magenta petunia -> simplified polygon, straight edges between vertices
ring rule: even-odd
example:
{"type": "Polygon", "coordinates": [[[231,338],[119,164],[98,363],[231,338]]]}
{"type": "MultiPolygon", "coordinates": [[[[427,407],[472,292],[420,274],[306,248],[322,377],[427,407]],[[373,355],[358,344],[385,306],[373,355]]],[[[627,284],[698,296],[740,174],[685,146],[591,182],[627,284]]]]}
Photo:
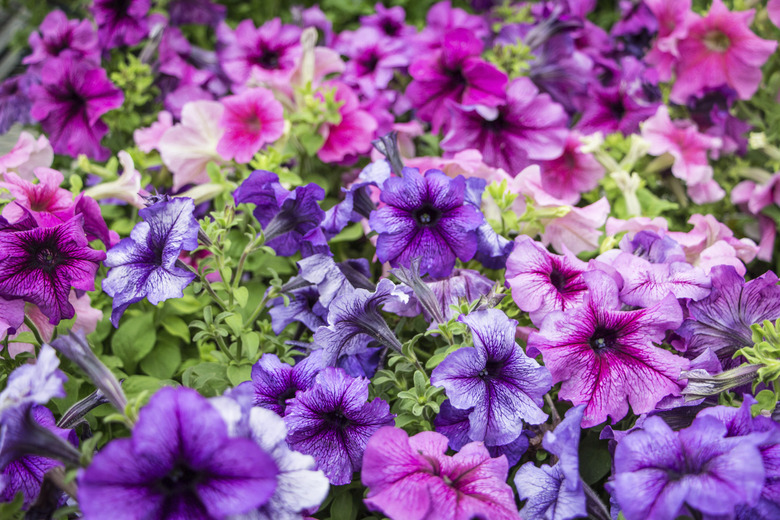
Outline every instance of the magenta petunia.
{"type": "Polygon", "coordinates": [[[89,62],[96,66],[100,65],[100,51],[98,47],[98,37],[91,23],[87,20],[68,20],[67,16],[61,10],[55,10],[48,14],[41,23],[38,29],[30,34],[29,43],[32,53],[22,60],[23,64],[39,66],[48,60],[68,56],[89,62]]]}
{"type": "Polygon", "coordinates": [[[335,100],[342,103],[338,110],[342,120],[336,124],[321,124],[319,131],[325,140],[317,155],[323,162],[339,162],[370,151],[373,137],[378,125],[373,116],[360,108],[357,94],[347,85],[340,82],[333,81],[325,83],[324,88],[336,88],[335,100]]]}
{"type": "Polygon", "coordinates": [[[265,145],[273,142],[280,138],[284,131],[284,112],[282,104],[276,99],[270,90],[263,88],[253,88],[245,91],[240,94],[221,99],[225,109],[219,122],[220,127],[224,128],[224,132],[217,145],[217,152],[226,160],[235,159],[236,163],[247,164],[257,152],[265,145]]]}
{"type": "Polygon", "coordinates": [[[378,92],[387,88],[396,71],[404,70],[409,63],[408,55],[408,48],[404,41],[385,38],[378,30],[371,27],[363,27],[353,32],[345,32],[340,35],[336,50],[349,58],[341,80],[355,87],[369,99],[375,98],[378,92]]]}
{"type": "Polygon", "coordinates": [[[98,35],[102,49],[109,49],[125,45],[130,46],[138,44],[149,33],[149,20],[147,16],[150,6],[150,0],[95,0],[91,9],[98,27],[98,35]]]}
{"type": "Polygon", "coordinates": [[[31,87],[31,96],[33,103],[31,114],[42,126],[44,131],[48,134],[55,152],[76,157],[80,154],[85,154],[90,158],[103,161],[109,159],[110,151],[106,148],[101,146],[100,141],[108,132],[108,126],[100,119],[103,114],[122,105],[124,98],[122,91],[114,86],[108,79],[105,70],[83,61],[75,61],[70,57],[45,62],[41,74],[42,84],[31,87]]]}
{"type": "Polygon", "coordinates": [[[662,342],[668,329],[677,329],[682,320],[682,311],[675,297],[671,293],[660,302],[648,308],[631,311],[622,311],[617,286],[613,279],[601,271],[590,271],[583,274],[588,290],[582,306],[565,311],[554,311],[545,318],[539,331],[531,334],[528,340],[529,356],[541,352],[545,363],[552,374],[554,383],[563,382],[559,396],[574,403],[587,405],[583,419],[583,428],[601,424],[611,415],[613,424],[627,415],[630,404],[636,414],[646,413],[654,409],[657,403],[668,395],[680,395],[683,386],[678,382],[681,372],[689,367],[689,360],[653,345],[662,342]]]}
{"type": "Polygon", "coordinates": [[[695,20],[690,26],[687,37],[678,43],[680,60],[677,66],[677,77],[671,90],[670,99],[674,102],[683,104],[688,101],[689,96],[702,94],[705,87],[718,87],[725,84],[733,88],[741,99],[749,99],[757,90],[762,78],[761,67],[777,47],[777,42],[759,38],[749,28],[756,10],[730,12],[721,0],[714,0],[706,17],[695,20]]]}
{"type": "Polygon", "coordinates": [[[567,138],[563,152],[560,156],[554,159],[541,162],[540,166],[542,173],[541,177],[542,189],[554,197],[573,205],[578,203],[582,194],[595,188],[605,173],[604,167],[590,154],[581,151],[582,142],[580,136],[575,132],[571,132],[567,138]]]}
{"type": "Polygon", "coordinates": [[[477,442],[469,443],[453,456],[446,455],[448,440],[444,435],[434,432],[423,432],[411,437],[401,428],[385,427],[376,432],[369,441],[364,454],[361,477],[364,485],[370,489],[364,501],[370,510],[380,511],[392,520],[425,520],[429,519],[466,520],[481,518],[496,520],[520,520],[512,490],[506,482],[509,468],[505,456],[492,458],[483,444],[477,442]]]}

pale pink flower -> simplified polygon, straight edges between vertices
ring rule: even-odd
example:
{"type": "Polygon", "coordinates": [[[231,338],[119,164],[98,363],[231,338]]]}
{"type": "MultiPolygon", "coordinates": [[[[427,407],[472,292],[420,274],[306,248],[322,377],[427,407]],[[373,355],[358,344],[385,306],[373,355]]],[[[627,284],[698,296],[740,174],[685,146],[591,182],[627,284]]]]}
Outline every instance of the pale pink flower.
{"type": "Polygon", "coordinates": [[[769,18],[775,26],[780,27],[780,0],[769,0],[766,7],[768,14],[769,18]]]}
{"type": "Polygon", "coordinates": [[[541,175],[542,186],[546,192],[570,204],[576,204],[580,199],[581,194],[595,188],[605,173],[603,166],[590,154],[581,152],[580,148],[582,144],[579,134],[573,132],[568,135],[562,155],[555,159],[541,162],[542,177],[541,175]]]}
{"type": "Polygon", "coordinates": [[[599,239],[601,235],[600,227],[604,225],[610,210],[610,205],[605,197],[585,207],[572,207],[570,212],[564,216],[553,219],[545,224],[545,229],[541,236],[542,244],[550,245],[558,252],[563,254],[569,251],[575,255],[587,251],[595,251],[599,246],[599,239]]]}
{"type": "Polygon", "coordinates": [[[749,99],[757,90],[762,78],[761,67],[777,47],[777,42],[760,39],[749,28],[756,10],[730,12],[721,0],[714,0],[706,17],[697,19],[691,24],[687,37],[678,43],[680,58],[677,68],[677,78],[672,87],[670,99],[678,104],[686,104],[689,96],[699,94],[707,87],[718,87],[725,84],[733,88],[741,99],[749,99]]]}
{"type": "Polygon", "coordinates": [[[731,199],[733,203],[741,206],[744,211],[758,217],[759,250],[757,256],[760,260],[771,261],[774,250],[775,237],[777,230],[777,225],[772,218],[761,214],[762,209],[772,204],[780,205],[780,173],[775,173],[763,185],[758,185],[753,181],[742,181],[731,190],[731,199]]]}
{"type": "Polygon", "coordinates": [[[173,118],[170,112],[163,110],[158,113],[158,120],[149,127],[144,128],[140,128],[134,131],[133,135],[135,143],[142,152],[149,153],[153,150],[158,150],[160,140],[166,131],[173,126],[173,118]]]}
{"type": "Polygon", "coordinates": [[[23,131],[11,151],[0,157],[0,176],[8,171],[12,171],[18,174],[22,179],[30,180],[34,177],[33,170],[38,167],[50,167],[53,161],[54,153],[48,139],[45,135],[41,135],[37,139],[30,133],[23,131]]]}
{"type": "Polygon", "coordinates": [[[279,139],[284,134],[284,112],[282,104],[276,99],[270,90],[263,88],[251,88],[237,95],[225,97],[221,101],[225,108],[219,123],[224,132],[217,146],[217,152],[226,160],[232,159],[241,164],[248,163],[263,146],[279,139]]]}
{"type": "Polygon", "coordinates": [[[633,217],[627,220],[623,220],[612,217],[607,218],[605,230],[607,235],[615,235],[622,232],[627,232],[627,237],[632,238],[637,233],[644,230],[655,232],[656,234],[663,235],[668,229],[668,223],[666,219],[662,217],[651,218],[638,216],[640,217],[633,217]]]}
{"type": "Polygon", "coordinates": [[[692,230],[685,232],[668,232],[667,234],[682,246],[686,256],[686,260],[693,265],[702,267],[707,275],[715,265],[733,265],[740,275],[744,275],[746,271],[744,263],[749,262],[755,258],[758,251],[756,244],[751,239],[737,239],[729,228],[711,215],[694,214],[688,222],[694,226],[692,230]]]}
{"type": "Polygon", "coordinates": [[[176,190],[190,183],[204,183],[209,181],[206,168],[209,162],[221,163],[222,159],[217,150],[217,145],[224,132],[218,125],[224,110],[222,103],[204,100],[187,103],[183,108],[181,122],[176,124],[165,132],[159,142],[159,149],[163,163],[173,172],[173,188],[176,190]]]}

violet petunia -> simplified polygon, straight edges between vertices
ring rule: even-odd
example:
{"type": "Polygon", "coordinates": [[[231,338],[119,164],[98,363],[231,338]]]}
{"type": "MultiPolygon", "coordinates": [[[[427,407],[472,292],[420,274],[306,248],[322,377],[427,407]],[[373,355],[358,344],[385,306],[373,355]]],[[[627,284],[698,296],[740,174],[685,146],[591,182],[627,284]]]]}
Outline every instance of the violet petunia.
{"type": "Polygon", "coordinates": [[[129,238],[125,238],[108,251],[105,265],[111,269],[102,284],[103,290],[113,298],[111,321],[116,328],[125,310],[132,304],[146,298],[154,305],[171,298],[182,297],[184,288],[195,279],[196,274],[176,264],[182,250],[191,251],[198,247],[198,231],[200,227],[193,215],[195,207],[192,199],[176,198],[161,201],[139,211],[139,215],[145,220],[134,227],[129,238]]]}
{"type": "Polygon", "coordinates": [[[33,66],[39,66],[48,60],[67,56],[71,56],[77,60],[85,60],[97,66],[100,64],[100,53],[97,34],[91,23],[87,20],[68,20],[67,16],[60,9],[51,12],[45,17],[36,31],[32,32],[29,37],[29,44],[32,52],[22,60],[22,63],[33,66]]]}
{"type": "Polygon", "coordinates": [[[431,373],[431,385],[444,387],[452,405],[460,409],[474,408],[469,417],[470,425],[469,438],[491,445],[504,445],[514,440],[522,433],[523,421],[533,424],[541,424],[548,417],[542,410],[543,396],[551,388],[551,376],[547,369],[525,355],[515,340],[516,322],[497,309],[487,309],[458,318],[470,328],[473,337],[474,347],[462,348],[451,353],[431,373]]]}
{"type": "Polygon", "coordinates": [[[55,153],[67,154],[75,158],[80,154],[86,154],[89,158],[102,161],[109,159],[110,151],[106,148],[101,146],[100,141],[108,132],[108,126],[99,118],[108,111],[121,107],[124,99],[124,94],[109,81],[105,70],[86,61],[77,61],[69,56],[64,58],[46,61],[41,72],[41,84],[31,87],[30,96],[33,102],[31,114],[34,119],[40,122],[44,131],[49,137],[55,153]]]}
{"type": "Polygon", "coordinates": [[[33,124],[34,120],[30,112],[31,111],[32,101],[30,94],[30,88],[38,83],[37,75],[30,73],[26,73],[22,75],[11,76],[0,82],[0,135],[7,133],[15,123],[19,123],[23,125],[33,124]]]}
{"type": "Polygon", "coordinates": [[[385,205],[371,214],[369,221],[371,228],[379,233],[377,244],[377,257],[382,262],[389,261],[392,266],[409,266],[413,258],[422,257],[420,269],[435,278],[449,276],[457,259],[467,261],[473,258],[477,250],[477,238],[476,229],[484,222],[480,210],[466,201],[466,180],[461,176],[451,179],[439,170],[428,170],[423,177],[416,168],[404,168],[403,177],[393,177],[384,182],[380,198],[385,205]]]}
{"type": "Polygon", "coordinates": [[[377,398],[367,403],[369,379],[349,377],[341,368],[327,367],[316,376],[315,384],[308,390],[298,393],[293,401],[289,404],[285,421],[288,431],[287,443],[293,449],[313,456],[332,484],[337,485],[348,484],[352,479],[352,474],[360,469],[364,450],[370,437],[382,426],[392,425],[394,415],[389,412],[389,406],[384,400],[377,398]]]}
{"type": "Polygon", "coordinates": [[[741,361],[732,359],[738,349],[753,345],[751,325],[767,320],[775,320],[780,318],[780,289],[777,276],[773,272],[769,272],[748,282],[730,266],[714,266],[711,271],[712,293],[705,299],[687,304],[690,317],[684,321],[678,332],[682,339],[681,345],[686,349],[688,357],[694,358],[708,349],[712,349],[723,364],[725,369],[736,367],[741,361]]]}
{"type": "Polygon", "coordinates": [[[210,518],[245,513],[266,503],[274,493],[278,470],[271,456],[250,439],[229,437],[226,423],[208,401],[193,390],[182,388],[161,388],[141,411],[131,437],[113,440],[95,455],[91,464],[78,474],[78,496],[79,504],[86,519],[99,519],[110,517],[119,520],[186,518],[210,518]]]}
{"type": "Polygon", "coordinates": [[[505,457],[492,458],[482,443],[469,443],[453,456],[445,455],[448,443],[446,436],[433,432],[422,432],[410,438],[401,428],[385,427],[376,432],[366,447],[361,474],[362,482],[369,490],[364,502],[371,510],[380,511],[392,520],[423,520],[435,518],[445,520],[470,520],[474,518],[488,518],[492,520],[520,520],[511,488],[506,483],[509,468],[505,457]]]}
{"type": "Polygon", "coordinates": [[[364,26],[353,32],[344,31],[339,37],[336,50],[349,58],[342,76],[341,80],[356,88],[369,99],[376,97],[378,92],[386,89],[394,77],[396,71],[404,70],[409,63],[407,45],[401,40],[395,40],[382,37],[380,31],[372,27],[364,26]]]}
{"type": "Polygon", "coordinates": [[[616,283],[610,276],[600,271],[588,271],[583,276],[588,289],[582,305],[565,311],[553,311],[544,319],[538,332],[532,332],[528,340],[528,350],[531,355],[541,352],[546,365],[552,374],[554,383],[563,382],[558,396],[578,404],[587,404],[582,424],[586,427],[597,425],[611,416],[614,424],[628,413],[629,403],[636,414],[651,412],[660,400],[668,395],[680,395],[683,385],[678,381],[681,371],[689,368],[689,360],[653,345],[663,341],[667,330],[677,328],[682,320],[682,311],[675,297],[670,293],[662,301],[648,308],[622,312],[616,283]]]}
{"type": "Polygon", "coordinates": [[[294,366],[281,362],[275,354],[264,354],[252,368],[251,379],[239,386],[251,386],[253,393],[253,404],[270,410],[281,416],[285,416],[289,399],[295,398],[297,392],[308,390],[314,383],[315,378],[319,370],[323,368],[321,351],[314,351],[306,357],[298,361],[294,366]]]}
{"type": "MultiPolygon", "coordinates": [[[[268,312],[270,316],[274,333],[278,335],[289,325],[294,322],[303,323],[310,331],[315,331],[321,326],[326,325],[327,311],[319,301],[319,292],[316,287],[306,286],[285,292],[288,300],[286,305],[283,296],[268,301],[268,312]]],[[[309,258],[320,255],[311,255],[306,258],[309,258]]]]}
{"type": "Polygon", "coordinates": [[[76,312],[68,300],[72,288],[85,291],[94,291],[94,280],[100,262],[106,258],[106,253],[89,247],[83,226],[83,216],[76,216],[68,221],[51,227],[37,227],[15,232],[0,232],[0,297],[7,299],[20,299],[37,305],[48,318],[51,324],[57,324],[60,320],[72,318],[76,312]]]}
{"type": "Polygon", "coordinates": [[[149,21],[147,16],[150,6],[150,0],[126,0],[122,1],[108,0],[94,0],[91,10],[98,28],[98,34],[101,47],[106,50],[124,45],[129,46],[138,44],[149,33],[149,21]]]}
{"type": "Polygon", "coordinates": [[[679,515],[691,514],[690,509],[705,517],[733,517],[735,507],[741,504],[755,505],[761,494],[765,473],[756,439],[726,437],[727,427],[714,417],[698,417],[689,428],[674,432],[660,417],[649,417],[640,428],[625,436],[618,444],[614,454],[613,493],[627,520],[675,520],[679,515]]]}

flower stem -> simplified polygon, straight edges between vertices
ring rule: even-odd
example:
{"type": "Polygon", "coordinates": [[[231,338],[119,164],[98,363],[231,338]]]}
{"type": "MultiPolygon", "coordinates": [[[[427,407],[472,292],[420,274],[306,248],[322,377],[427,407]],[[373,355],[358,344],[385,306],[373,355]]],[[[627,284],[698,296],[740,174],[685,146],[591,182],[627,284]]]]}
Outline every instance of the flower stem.
{"type": "Polygon", "coordinates": [[[215,330],[213,336],[217,344],[222,352],[232,361],[236,361],[235,357],[232,354],[222,338],[215,330]]]}
{"type": "Polygon", "coordinates": [[[29,328],[33,335],[37,343],[37,346],[41,346],[45,343],[39,331],[36,326],[28,316],[24,316],[24,324],[29,328]]]}
{"type": "Polygon", "coordinates": [[[226,302],[220,297],[216,293],[210,283],[205,277],[200,275],[200,273],[190,266],[178,259],[177,258],[175,266],[179,267],[184,268],[195,274],[198,279],[203,285],[212,298],[219,306],[223,311],[227,311],[228,309],[226,302]]]}
{"type": "MultiPolygon", "coordinates": [[[[271,291],[267,291],[251,315],[244,324],[244,330],[252,327],[265,307],[267,302],[271,297],[271,291]]],[[[276,294],[273,294],[273,297],[276,297],[276,294]]]]}

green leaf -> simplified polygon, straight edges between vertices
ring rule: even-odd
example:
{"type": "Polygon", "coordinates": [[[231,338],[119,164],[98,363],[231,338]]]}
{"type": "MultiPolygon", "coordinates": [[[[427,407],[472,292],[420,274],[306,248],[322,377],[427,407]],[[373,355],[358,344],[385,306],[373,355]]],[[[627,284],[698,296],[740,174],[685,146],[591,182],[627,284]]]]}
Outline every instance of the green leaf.
{"type": "Polygon", "coordinates": [[[179,347],[172,342],[161,342],[141,361],[140,368],[147,374],[159,379],[168,379],[172,378],[181,363],[181,353],[179,347]]]}
{"type": "Polygon", "coordinates": [[[242,286],[237,288],[233,291],[234,297],[239,307],[242,308],[246,307],[248,301],[249,293],[247,287],[242,286]]]}
{"type": "Polygon", "coordinates": [[[20,490],[11,502],[4,503],[0,503],[0,518],[4,519],[13,520],[24,518],[24,512],[22,509],[24,501],[24,495],[20,490]]]}
{"type": "Polygon", "coordinates": [[[182,381],[183,385],[193,388],[205,395],[219,395],[230,385],[226,371],[226,366],[216,363],[202,363],[191,367],[184,371],[182,375],[182,381]]]}
{"type": "Polygon", "coordinates": [[[364,230],[362,226],[358,221],[344,228],[340,233],[330,240],[330,243],[351,242],[358,240],[364,236],[364,230]]]}
{"type": "Polygon", "coordinates": [[[241,383],[247,381],[251,379],[251,375],[252,365],[231,365],[227,367],[227,376],[230,382],[233,386],[237,386],[241,383]]]}
{"type": "Polygon", "coordinates": [[[584,435],[579,448],[580,466],[580,473],[584,481],[590,485],[595,483],[607,475],[611,468],[611,457],[608,450],[608,441],[598,439],[598,434],[588,430],[587,435],[584,435]]]}
{"type": "Polygon", "coordinates": [[[243,328],[243,319],[240,315],[232,314],[232,315],[225,317],[224,321],[231,329],[235,337],[236,336],[240,336],[243,328]]]}
{"type": "Polygon", "coordinates": [[[192,314],[197,312],[205,306],[198,299],[191,295],[185,293],[184,297],[168,300],[165,303],[166,307],[169,306],[173,308],[178,314],[192,314]]]}
{"type": "Polygon", "coordinates": [[[130,317],[122,322],[113,337],[111,343],[113,352],[122,359],[125,367],[131,367],[146,356],[152,349],[156,341],[156,328],[154,325],[154,316],[150,313],[130,317]]]}
{"type": "Polygon", "coordinates": [[[353,499],[351,494],[348,490],[344,490],[343,492],[335,496],[330,508],[330,512],[331,518],[342,520],[355,520],[357,511],[354,507],[353,499]]]}
{"type": "Polygon", "coordinates": [[[253,331],[251,331],[241,335],[241,341],[243,353],[246,359],[254,361],[258,353],[260,341],[260,337],[258,333],[253,331]]]}
{"type": "Polygon", "coordinates": [[[163,382],[157,378],[143,375],[134,375],[129,377],[123,382],[122,387],[129,400],[145,391],[152,394],[164,386],[163,382]]]}
{"type": "Polygon", "coordinates": [[[301,144],[309,156],[314,156],[324,144],[324,139],[321,135],[314,133],[306,133],[299,136],[299,139],[301,144]]]}
{"type": "Polygon", "coordinates": [[[167,316],[161,323],[164,329],[172,335],[181,338],[188,343],[190,342],[190,337],[189,328],[186,322],[178,316],[167,316]]]}

